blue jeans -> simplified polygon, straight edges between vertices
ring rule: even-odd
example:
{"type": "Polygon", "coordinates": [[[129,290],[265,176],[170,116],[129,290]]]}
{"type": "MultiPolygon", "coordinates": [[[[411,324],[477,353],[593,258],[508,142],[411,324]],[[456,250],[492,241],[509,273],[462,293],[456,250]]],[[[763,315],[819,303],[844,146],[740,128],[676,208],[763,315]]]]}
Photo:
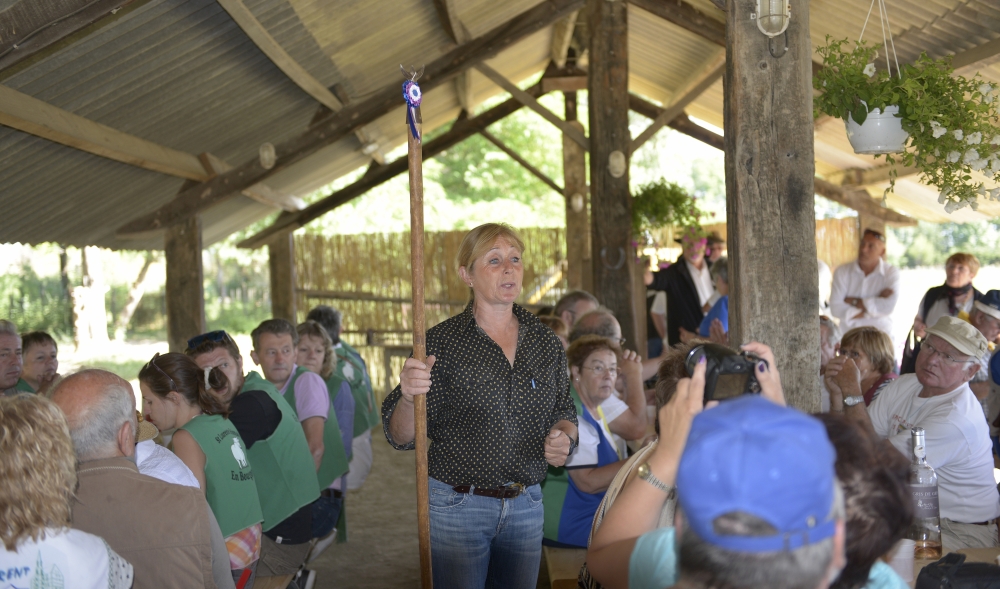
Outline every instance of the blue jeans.
{"type": "Polygon", "coordinates": [[[539,485],[532,485],[514,499],[499,499],[455,492],[451,486],[431,478],[429,482],[429,502],[434,585],[436,589],[478,589],[485,588],[530,589],[536,587],[540,564],[543,530],[542,492],[539,485]]]}
{"type": "Polygon", "coordinates": [[[329,497],[321,496],[312,504],[312,534],[314,538],[322,538],[329,534],[337,524],[343,504],[343,497],[329,497]]]}

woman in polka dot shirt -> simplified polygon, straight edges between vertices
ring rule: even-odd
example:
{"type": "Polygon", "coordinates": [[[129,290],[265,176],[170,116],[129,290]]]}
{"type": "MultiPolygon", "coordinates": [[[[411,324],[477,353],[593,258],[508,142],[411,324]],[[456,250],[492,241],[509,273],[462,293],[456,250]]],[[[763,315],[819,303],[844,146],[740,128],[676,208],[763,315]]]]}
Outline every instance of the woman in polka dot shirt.
{"type": "Polygon", "coordinates": [[[562,466],[578,441],[576,410],[569,394],[566,356],[558,337],[529,312],[514,303],[522,289],[524,243],[510,226],[490,222],[467,233],[459,249],[458,273],[470,289],[471,301],[464,311],[427,331],[427,362],[408,359],[401,374],[401,384],[383,401],[382,416],[386,437],[395,448],[405,450],[414,448],[413,395],[427,394],[429,486],[433,573],[435,588],[535,587],[539,567],[543,521],[541,483],[549,465],[562,466]]]}

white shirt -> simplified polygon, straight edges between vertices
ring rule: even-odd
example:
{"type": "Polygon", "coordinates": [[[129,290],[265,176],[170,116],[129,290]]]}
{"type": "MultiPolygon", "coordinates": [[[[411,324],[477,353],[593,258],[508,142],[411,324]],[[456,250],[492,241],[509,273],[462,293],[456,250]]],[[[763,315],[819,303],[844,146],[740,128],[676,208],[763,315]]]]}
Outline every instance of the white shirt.
{"type": "Polygon", "coordinates": [[[892,322],[891,315],[900,295],[899,270],[880,259],[875,269],[866,276],[856,261],[838,267],[834,273],[830,299],[830,305],[833,315],[838,318],[843,332],[859,326],[873,326],[892,337],[892,322]],[[843,301],[847,297],[862,298],[866,311],[859,319],[853,318],[862,312],[843,301]],[[885,288],[893,291],[889,297],[883,298],[878,296],[885,288]]]}
{"type": "Polygon", "coordinates": [[[650,313],[666,317],[666,293],[663,291],[656,291],[650,309],[650,313]]]}
{"type": "Polygon", "coordinates": [[[707,263],[703,262],[701,270],[697,269],[692,263],[685,258],[685,263],[693,281],[697,291],[699,299],[699,305],[703,307],[709,300],[714,292],[714,284],[711,278],[707,263]]]}
{"type": "Polygon", "coordinates": [[[173,452],[157,444],[152,440],[147,440],[136,444],[136,464],[140,473],[172,484],[200,488],[198,481],[189,468],[173,452]]]}
{"type": "Polygon", "coordinates": [[[996,518],[1000,513],[1000,500],[993,475],[992,445],[981,407],[967,383],[947,394],[926,398],[918,397],[923,388],[914,374],[907,374],[896,379],[884,389],[867,409],[876,433],[889,441],[907,457],[912,457],[910,428],[919,426],[925,429],[927,460],[938,474],[940,510],[941,516],[958,522],[977,523],[996,518]]]}
{"type": "Polygon", "coordinates": [[[44,537],[36,541],[29,538],[18,543],[16,551],[10,552],[0,545],[0,587],[26,588],[31,587],[87,589],[129,589],[133,583],[133,567],[109,547],[102,538],[76,529],[61,529],[47,528],[44,537]]]}
{"type": "MultiPolygon", "coordinates": [[[[938,320],[944,316],[952,316],[948,307],[948,298],[946,294],[932,304],[928,310],[926,317],[922,319],[928,327],[933,327],[938,320]]],[[[958,312],[970,313],[974,302],[974,297],[969,296],[967,301],[956,304],[958,312]]],[[[918,307],[918,314],[923,311],[926,297],[926,293],[918,307]]]]}
{"type": "Polygon", "coordinates": [[[819,297],[819,310],[820,314],[828,314],[830,306],[829,303],[831,297],[832,285],[832,272],[829,266],[822,260],[818,260],[818,275],[819,297]]]}

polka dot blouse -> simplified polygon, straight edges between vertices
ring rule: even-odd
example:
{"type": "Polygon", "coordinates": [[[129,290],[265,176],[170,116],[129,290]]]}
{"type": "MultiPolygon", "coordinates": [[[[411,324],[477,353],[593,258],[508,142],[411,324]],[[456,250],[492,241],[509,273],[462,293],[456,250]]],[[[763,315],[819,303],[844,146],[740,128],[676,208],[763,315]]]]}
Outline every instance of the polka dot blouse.
{"type": "MultiPolygon", "coordinates": [[[[577,421],[575,408],[569,393],[566,356],[559,339],[531,313],[516,304],[512,307],[519,324],[514,366],[510,365],[501,347],[489,337],[474,320],[471,304],[462,312],[427,331],[427,354],[437,357],[431,372],[432,385],[427,397],[430,476],[449,485],[466,484],[495,489],[511,482],[527,486],[542,482],[548,467],[544,457],[544,441],[552,426],[559,420],[577,421]]],[[[398,385],[382,404],[382,419],[386,437],[395,448],[402,450],[414,449],[414,443],[399,445],[394,443],[389,433],[390,416],[402,396],[398,385]]]]}

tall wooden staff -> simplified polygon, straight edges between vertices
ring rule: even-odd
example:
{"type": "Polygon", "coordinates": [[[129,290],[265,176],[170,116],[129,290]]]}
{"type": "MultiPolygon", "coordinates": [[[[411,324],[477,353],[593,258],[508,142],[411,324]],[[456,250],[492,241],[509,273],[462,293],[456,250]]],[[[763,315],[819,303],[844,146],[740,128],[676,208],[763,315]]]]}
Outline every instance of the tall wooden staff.
{"type": "MultiPolygon", "coordinates": [[[[406,111],[411,224],[411,256],[413,331],[413,358],[424,363],[426,359],[424,302],[424,238],[421,127],[420,105],[422,100],[422,94],[417,81],[423,72],[423,67],[418,71],[412,68],[409,72],[401,65],[401,69],[407,80],[403,85],[403,92],[407,105],[406,111]]],[[[429,589],[433,588],[430,538],[426,395],[415,395],[414,400],[414,421],[416,464],[416,480],[418,508],[418,526],[422,588],[429,589]]]]}

